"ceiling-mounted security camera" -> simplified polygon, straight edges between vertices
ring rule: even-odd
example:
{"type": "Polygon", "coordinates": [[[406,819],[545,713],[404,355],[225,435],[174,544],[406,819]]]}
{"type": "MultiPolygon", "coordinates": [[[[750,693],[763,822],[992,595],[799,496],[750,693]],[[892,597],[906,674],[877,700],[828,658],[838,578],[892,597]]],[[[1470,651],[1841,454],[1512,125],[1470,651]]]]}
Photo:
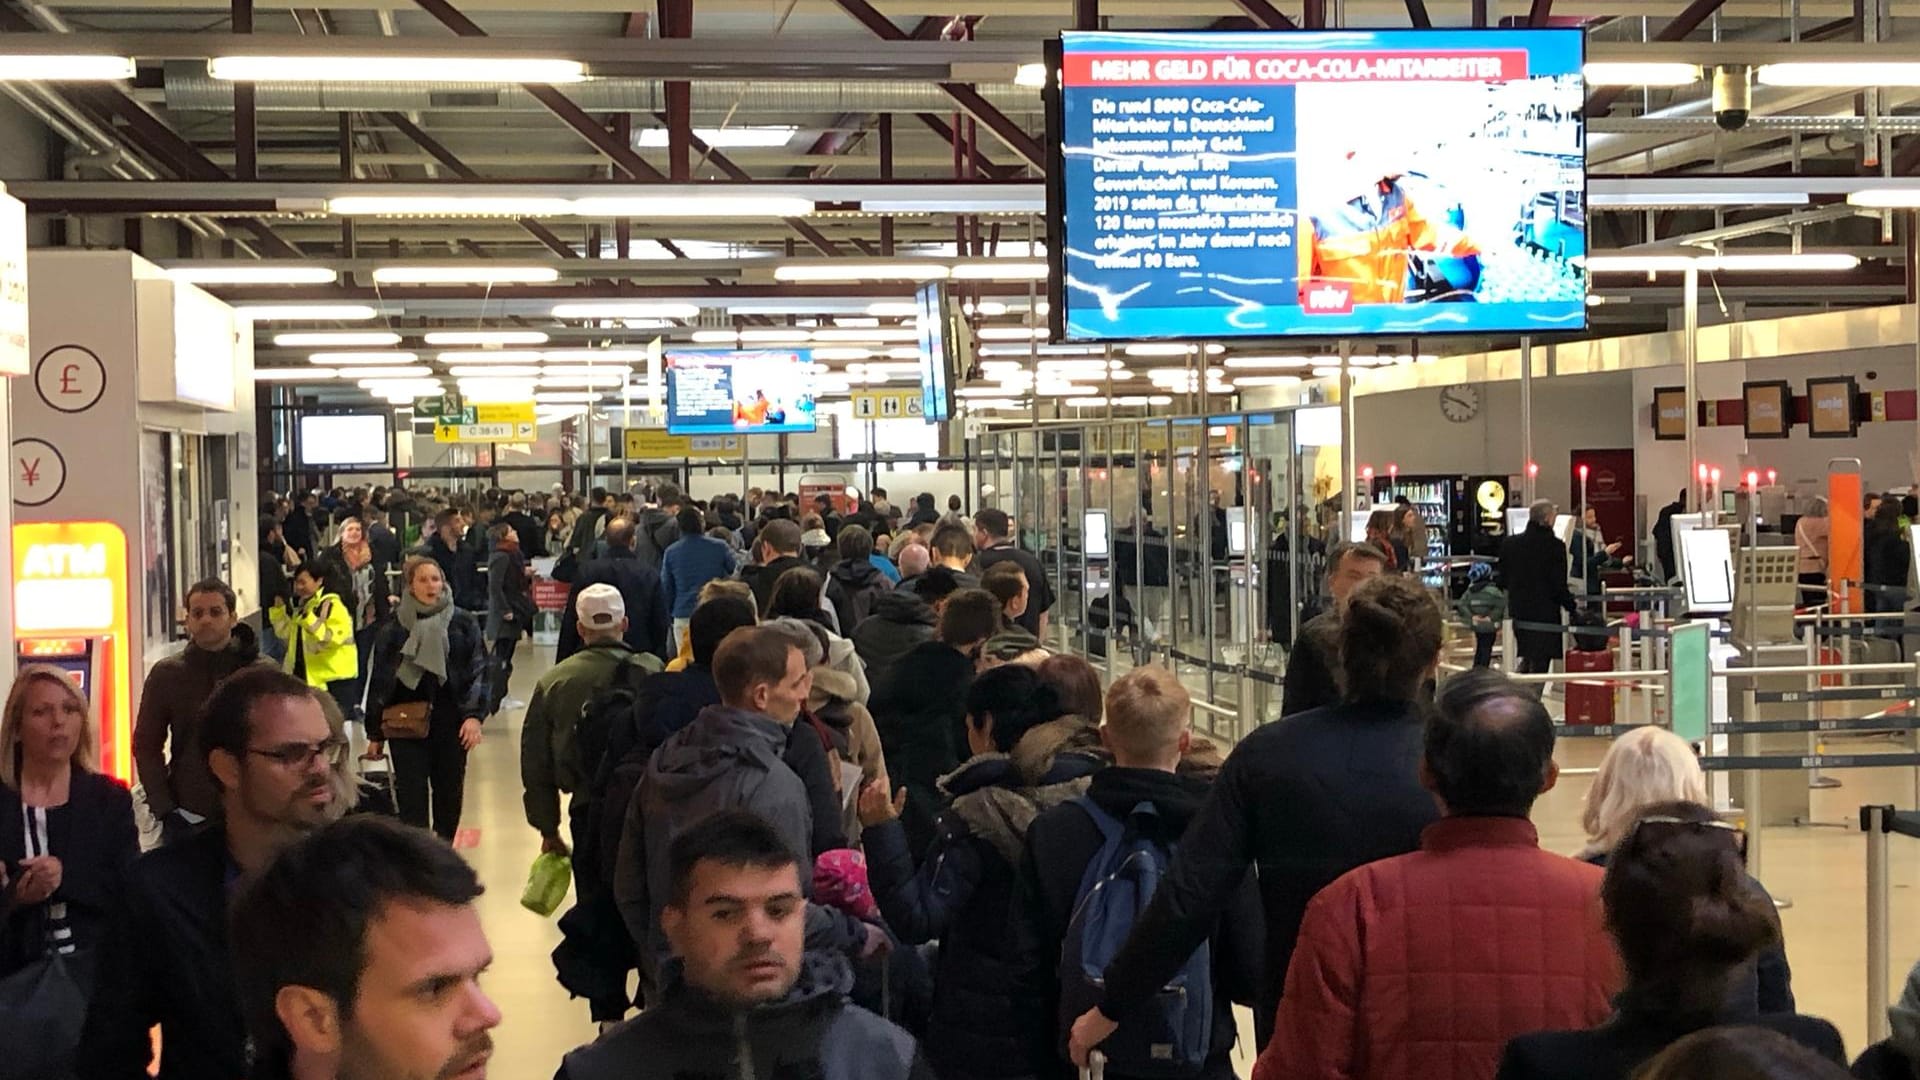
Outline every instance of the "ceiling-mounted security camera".
{"type": "Polygon", "coordinates": [[[1751,68],[1747,65],[1723,65],[1714,70],[1712,88],[1712,105],[1717,125],[1726,131],[1737,131],[1746,125],[1751,112],[1751,68]]]}

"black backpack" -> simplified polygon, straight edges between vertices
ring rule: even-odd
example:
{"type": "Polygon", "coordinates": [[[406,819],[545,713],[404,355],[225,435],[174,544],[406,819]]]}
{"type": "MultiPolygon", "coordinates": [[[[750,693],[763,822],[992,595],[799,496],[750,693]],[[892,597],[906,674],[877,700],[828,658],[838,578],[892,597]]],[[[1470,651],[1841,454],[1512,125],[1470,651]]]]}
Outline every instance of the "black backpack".
{"type": "MultiPolygon", "coordinates": [[[[580,763],[583,782],[591,788],[617,763],[605,762],[609,744],[615,730],[631,730],[636,721],[640,688],[645,679],[662,668],[659,661],[650,654],[637,653],[629,656],[619,665],[609,683],[597,690],[583,707],[575,727],[574,745],[580,763]]],[[[576,856],[576,874],[583,869],[588,860],[576,856]]],[[[624,817],[624,803],[615,813],[613,820],[617,822],[624,817]]],[[[594,822],[595,827],[602,827],[603,822],[594,822]]]]}

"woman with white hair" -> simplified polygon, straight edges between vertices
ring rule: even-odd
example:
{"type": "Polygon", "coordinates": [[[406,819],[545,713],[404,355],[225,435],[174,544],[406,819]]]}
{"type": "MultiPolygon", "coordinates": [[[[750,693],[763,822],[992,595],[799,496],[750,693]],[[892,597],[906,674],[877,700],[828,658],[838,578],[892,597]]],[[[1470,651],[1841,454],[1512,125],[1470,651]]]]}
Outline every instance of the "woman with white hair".
{"type": "MultiPolygon", "coordinates": [[[[1710,805],[1704,775],[1691,745],[1666,729],[1646,725],[1618,738],[1604,756],[1587,797],[1582,823],[1589,840],[1578,857],[1602,867],[1648,806],[1677,802],[1710,805]]],[[[1790,970],[1782,939],[1760,952],[1753,969],[1733,982],[1729,992],[1736,1001],[1757,1006],[1759,1014],[1795,1012],[1790,970]]],[[[1762,884],[1750,877],[1750,884],[1771,901],[1762,884]]]]}

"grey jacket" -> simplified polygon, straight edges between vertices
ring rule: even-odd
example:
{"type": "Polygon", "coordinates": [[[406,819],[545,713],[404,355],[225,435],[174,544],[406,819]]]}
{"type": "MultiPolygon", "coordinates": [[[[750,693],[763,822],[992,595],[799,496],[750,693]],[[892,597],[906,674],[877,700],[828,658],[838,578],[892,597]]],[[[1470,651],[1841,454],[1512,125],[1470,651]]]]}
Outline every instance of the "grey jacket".
{"type": "Polygon", "coordinates": [[[685,983],[677,962],[670,964],[660,1003],[565,1057],[554,1080],[934,1080],[910,1034],[847,1001],[853,978],[846,960],[838,955],[810,952],[804,955],[798,979],[783,1000],[742,1011],[731,1009],[685,983]]]}
{"type": "Polygon", "coordinates": [[[790,730],[764,715],[723,705],[707,706],[691,724],[670,736],[654,753],[627,810],[616,866],[614,885],[616,901],[632,937],[645,955],[662,947],[657,928],[670,885],[668,847],[679,832],[720,810],[743,808],[754,812],[776,826],[802,866],[811,867],[812,807],[803,781],[783,760],[790,730]]]}

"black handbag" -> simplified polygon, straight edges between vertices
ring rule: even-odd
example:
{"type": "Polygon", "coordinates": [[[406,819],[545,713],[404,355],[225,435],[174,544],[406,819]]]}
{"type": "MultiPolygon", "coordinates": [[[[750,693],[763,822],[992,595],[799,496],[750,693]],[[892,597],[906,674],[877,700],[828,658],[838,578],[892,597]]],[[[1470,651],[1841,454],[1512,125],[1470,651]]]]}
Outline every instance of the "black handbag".
{"type": "MultiPolygon", "coordinates": [[[[7,1048],[0,1056],[0,1080],[62,1080],[73,1075],[74,1057],[81,1035],[90,997],[91,965],[84,954],[63,955],[55,951],[49,937],[42,957],[0,979],[0,1045],[7,1048]]],[[[42,907],[41,936],[47,938],[42,907]]]]}

